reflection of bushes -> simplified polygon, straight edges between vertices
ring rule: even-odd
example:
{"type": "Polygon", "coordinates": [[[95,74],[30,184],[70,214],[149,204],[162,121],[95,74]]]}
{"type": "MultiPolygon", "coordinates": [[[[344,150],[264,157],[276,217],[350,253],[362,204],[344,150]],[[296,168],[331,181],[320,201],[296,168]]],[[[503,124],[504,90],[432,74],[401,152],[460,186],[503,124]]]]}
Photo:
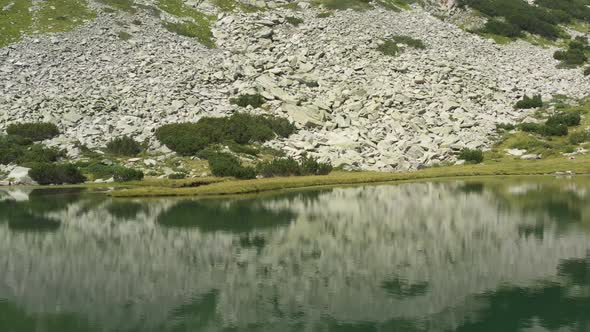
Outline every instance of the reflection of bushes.
{"type": "Polygon", "coordinates": [[[106,210],[112,216],[117,219],[130,220],[136,219],[139,214],[148,210],[148,206],[145,204],[133,201],[119,200],[114,200],[107,205],[106,210]]]}
{"type": "Polygon", "coordinates": [[[590,287],[590,258],[584,259],[563,260],[558,267],[559,273],[565,283],[546,282],[536,286],[528,287],[506,286],[492,292],[487,292],[477,298],[485,303],[477,314],[478,319],[464,321],[455,331],[516,331],[534,321],[546,330],[553,331],[577,331],[590,324],[590,319],[588,313],[590,306],[590,295],[586,292],[574,292],[572,285],[590,287]],[[573,292],[580,295],[571,296],[573,292]]]}
{"type": "Polygon", "coordinates": [[[381,286],[387,293],[397,298],[405,298],[414,297],[426,294],[428,287],[428,282],[410,283],[407,279],[395,278],[391,280],[384,281],[381,286]]]}
{"type": "Polygon", "coordinates": [[[271,210],[266,209],[252,200],[239,200],[227,204],[227,201],[189,201],[181,202],[159,216],[158,219],[159,224],[170,227],[195,227],[206,232],[224,231],[236,233],[248,232],[260,228],[275,227],[287,224],[292,220],[294,216],[291,212],[281,211],[276,212],[271,210]]]}

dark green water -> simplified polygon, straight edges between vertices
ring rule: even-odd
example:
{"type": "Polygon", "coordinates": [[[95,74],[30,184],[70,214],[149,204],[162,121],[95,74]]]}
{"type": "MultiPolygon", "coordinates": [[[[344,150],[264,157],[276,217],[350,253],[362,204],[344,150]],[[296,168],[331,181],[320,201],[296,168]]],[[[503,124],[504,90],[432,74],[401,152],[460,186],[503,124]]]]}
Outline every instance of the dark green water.
{"type": "Polygon", "coordinates": [[[24,191],[0,189],[0,332],[57,332],[280,331],[590,331],[590,180],[583,178],[558,180],[545,178],[386,185],[290,193],[246,199],[202,200],[152,199],[120,200],[74,191],[24,191]]]}

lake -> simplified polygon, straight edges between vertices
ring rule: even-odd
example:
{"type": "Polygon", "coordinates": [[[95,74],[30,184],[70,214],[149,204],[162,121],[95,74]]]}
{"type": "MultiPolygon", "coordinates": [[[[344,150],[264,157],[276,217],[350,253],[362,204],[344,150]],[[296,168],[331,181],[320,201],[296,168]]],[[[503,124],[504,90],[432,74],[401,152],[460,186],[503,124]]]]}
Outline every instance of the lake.
{"type": "Polygon", "coordinates": [[[50,190],[0,189],[0,332],[57,332],[278,331],[590,331],[590,179],[530,177],[411,183],[287,192],[251,197],[215,199],[115,199],[74,189],[50,190]]]}

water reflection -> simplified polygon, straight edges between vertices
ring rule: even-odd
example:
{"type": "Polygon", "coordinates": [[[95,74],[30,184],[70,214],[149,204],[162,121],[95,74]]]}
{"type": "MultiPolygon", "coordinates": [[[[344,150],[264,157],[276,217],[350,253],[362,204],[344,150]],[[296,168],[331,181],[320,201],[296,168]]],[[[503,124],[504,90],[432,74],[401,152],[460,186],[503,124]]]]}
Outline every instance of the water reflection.
{"type": "Polygon", "coordinates": [[[374,331],[588,331],[590,306],[590,219],[586,179],[566,180],[527,180],[425,183],[334,189],[257,198],[214,200],[118,200],[75,192],[61,195],[0,191],[0,331],[374,331]]]}

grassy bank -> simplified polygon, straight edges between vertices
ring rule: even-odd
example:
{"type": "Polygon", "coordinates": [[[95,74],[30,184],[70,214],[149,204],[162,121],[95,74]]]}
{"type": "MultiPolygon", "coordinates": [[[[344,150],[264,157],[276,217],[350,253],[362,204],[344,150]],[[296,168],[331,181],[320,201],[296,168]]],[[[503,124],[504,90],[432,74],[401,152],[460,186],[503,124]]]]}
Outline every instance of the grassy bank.
{"type": "Polygon", "coordinates": [[[210,179],[211,183],[192,187],[182,187],[191,185],[189,180],[183,180],[183,186],[175,185],[174,181],[169,180],[151,185],[149,180],[145,181],[141,187],[123,188],[116,189],[110,193],[114,197],[170,196],[209,196],[257,193],[276,190],[342,185],[363,184],[415,180],[423,180],[441,178],[500,175],[535,175],[550,174],[562,171],[572,171],[578,174],[590,174],[590,156],[580,156],[573,160],[559,157],[542,160],[506,160],[497,162],[491,161],[484,164],[455,166],[435,167],[414,172],[396,173],[364,172],[349,172],[337,171],[325,176],[286,177],[251,180],[241,180],[221,179],[217,182],[210,179]]]}

